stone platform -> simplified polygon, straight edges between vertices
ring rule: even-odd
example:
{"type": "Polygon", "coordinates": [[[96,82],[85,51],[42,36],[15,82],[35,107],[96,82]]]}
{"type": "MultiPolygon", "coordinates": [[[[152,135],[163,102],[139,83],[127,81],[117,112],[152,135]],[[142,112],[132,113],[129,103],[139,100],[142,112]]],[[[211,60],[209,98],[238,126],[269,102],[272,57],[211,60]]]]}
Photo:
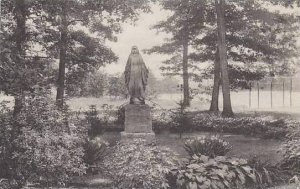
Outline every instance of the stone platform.
{"type": "Polygon", "coordinates": [[[131,140],[137,138],[145,139],[145,140],[150,142],[155,140],[155,135],[153,131],[152,130],[152,120],[150,107],[147,105],[135,105],[129,104],[125,106],[125,131],[121,133],[121,139],[122,141],[126,141],[131,140]]]}

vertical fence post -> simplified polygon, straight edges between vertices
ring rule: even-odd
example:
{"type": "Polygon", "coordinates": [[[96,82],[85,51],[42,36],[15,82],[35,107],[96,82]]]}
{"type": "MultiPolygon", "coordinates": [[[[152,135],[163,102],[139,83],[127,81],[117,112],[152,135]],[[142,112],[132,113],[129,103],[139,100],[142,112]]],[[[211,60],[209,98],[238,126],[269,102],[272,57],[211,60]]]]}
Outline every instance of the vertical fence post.
{"type": "Polygon", "coordinates": [[[273,108],[273,81],[271,80],[270,92],[271,98],[271,108],[273,108]]]}
{"type": "Polygon", "coordinates": [[[249,88],[249,108],[251,108],[251,95],[252,87],[252,83],[250,81],[249,88]]]}
{"type": "Polygon", "coordinates": [[[259,82],[257,82],[257,86],[258,96],[258,109],[260,106],[260,91],[259,82]]]}
{"type": "Polygon", "coordinates": [[[285,104],[285,83],[283,79],[283,84],[282,85],[283,89],[282,87],[283,91],[283,107],[285,104]]]}
{"type": "Polygon", "coordinates": [[[290,80],[290,107],[292,107],[292,90],[293,84],[292,86],[293,82],[292,84],[292,77],[290,80]]]}

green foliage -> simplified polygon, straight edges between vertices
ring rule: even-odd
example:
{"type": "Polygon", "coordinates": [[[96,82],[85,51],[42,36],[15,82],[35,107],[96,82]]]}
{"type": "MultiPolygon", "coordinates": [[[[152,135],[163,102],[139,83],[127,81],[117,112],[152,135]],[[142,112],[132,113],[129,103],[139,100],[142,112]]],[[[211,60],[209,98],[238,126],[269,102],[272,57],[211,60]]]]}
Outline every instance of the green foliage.
{"type": "Polygon", "coordinates": [[[115,110],[113,106],[114,105],[103,104],[100,110],[97,110],[96,105],[91,105],[88,111],[84,112],[85,115],[85,119],[89,125],[88,132],[89,130],[89,136],[93,137],[104,132],[104,130],[108,130],[114,126],[115,124],[119,124],[121,120],[120,119],[119,114],[120,112],[115,110]]]}
{"type": "Polygon", "coordinates": [[[166,110],[166,109],[154,111],[153,118],[153,129],[155,132],[159,132],[165,130],[169,130],[171,131],[180,133],[180,137],[183,132],[187,132],[190,131],[192,122],[191,123],[191,119],[189,119],[188,113],[185,106],[181,100],[178,104],[178,108],[177,108],[173,110],[166,110]]]}
{"type": "MultiPolygon", "coordinates": [[[[259,79],[266,76],[270,76],[285,74],[292,74],[295,66],[292,60],[288,58],[297,57],[296,41],[298,25],[294,24],[298,21],[293,14],[285,14],[273,11],[265,5],[265,2],[245,1],[227,1],[225,7],[225,20],[227,53],[229,62],[229,77],[232,88],[249,88],[247,82],[259,79]],[[272,65],[272,71],[268,70],[270,65],[272,65]]],[[[165,43],[159,46],[155,46],[145,52],[152,53],[173,54],[171,58],[163,62],[161,69],[165,75],[182,75],[182,57],[179,52],[182,49],[180,40],[185,36],[190,40],[189,44],[193,51],[189,55],[189,64],[190,76],[197,81],[201,81],[203,79],[212,78],[212,67],[200,70],[197,63],[217,61],[216,57],[217,41],[216,21],[214,1],[195,1],[191,2],[166,0],[160,3],[164,9],[171,12],[170,16],[157,24],[153,28],[172,35],[165,43]]],[[[270,3],[278,2],[282,0],[278,0],[270,3]]],[[[293,3],[286,3],[291,5],[293,3]]]]}
{"type": "Polygon", "coordinates": [[[98,116],[98,112],[95,105],[92,105],[88,108],[90,109],[86,112],[85,113],[85,118],[87,121],[87,122],[90,126],[88,130],[89,131],[89,135],[92,136],[96,136],[96,135],[101,133],[102,132],[99,128],[98,130],[99,121],[100,123],[98,116]]]}
{"type": "Polygon", "coordinates": [[[205,136],[201,137],[193,138],[185,140],[184,145],[185,150],[186,150],[191,157],[194,155],[200,156],[203,155],[213,158],[217,156],[225,156],[232,148],[232,146],[227,142],[222,139],[217,135],[212,135],[214,136],[206,137],[205,136]]]}
{"type": "Polygon", "coordinates": [[[256,136],[264,138],[282,139],[300,136],[300,132],[296,130],[299,126],[300,122],[283,118],[274,118],[271,116],[261,116],[257,115],[253,116],[249,115],[238,115],[233,118],[225,118],[220,115],[217,115],[204,112],[195,113],[191,112],[186,112],[186,121],[184,127],[181,128],[184,130],[178,130],[178,122],[174,121],[174,117],[176,118],[175,120],[181,120],[180,117],[182,116],[175,116],[174,111],[156,111],[153,115],[153,127],[154,131],[159,132],[163,130],[167,130],[177,132],[204,131],[239,134],[242,134],[248,136],[256,136]]]}
{"type": "Polygon", "coordinates": [[[13,141],[12,131],[13,129],[12,122],[13,118],[12,117],[12,113],[10,109],[5,102],[1,102],[0,105],[0,126],[1,124],[0,131],[0,169],[2,170],[0,173],[0,178],[8,178],[11,176],[10,173],[9,166],[11,162],[10,161],[12,146],[11,142],[13,141]]]}
{"type": "Polygon", "coordinates": [[[117,117],[116,124],[123,125],[124,125],[125,121],[125,106],[121,105],[123,106],[119,106],[117,112],[117,117]]]}
{"type": "MultiPolygon", "coordinates": [[[[277,12],[273,12],[270,8],[266,8],[263,2],[245,1],[227,1],[225,7],[226,37],[228,56],[231,66],[231,72],[238,73],[237,77],[241,80],[240,87],[243,87],[245,81],[249,80],[258,79],[262,76],[263,71],[275,75],[279,74],[285,66],[281,65],[283,60],[291,57],[295,57],[296,50],[295,41],[297,26],[295,26],[296,18],[291,14],[284,14],[277,12]],[[271,71],[267,69],[271,63],[273,67],[271,71]],[[244,72],[244,77],[241,77],[244,72]],[[264,62],[261,64],[258,62],[264,62]]],[[[214,25],[216,21],[214,17],[210,18],[206,17],[210,20],[203,21],[208,25],[203,30],[205,34],[201,37],[195,40],[194,47],[200,51],[192,54],[192,59],[196,61],[206,61],[208,60],[215,61],[216,43],[217,37],[216,35],[216,27],[209,27],[214,25]]],[[[291,60],[287,63],[283,63],[289,67],[293,66],[291,60]]],[[[210,3],[207,4],[208,8],[210,3]]],[[[211,10],[206,11],[211,12],[211,10]]]]}
{"type": "Polygon", "coordinates": [[[107,94],[112,97],[117,97],[126,98],[128,94],[128,92],[125,85],[125,77],[123,73],[122,75],[112,76],[109,77],[108,80],[107,94]]]}
{"type": "Polygon", "coordinates": [[[156,133],[158,133],[165,130],[172,130],[172,118],[171,118],[173,113],[171,111],[163,110],[155,110],[157,111],[153,111],[152,115],[152,119],[153,131],[156,133]]]}
{"type": "Polygon", "coordinates": [[[104,161],[104,166],[107,173],[113,180],[114,187],[119,189],[128,188],[144,189],[149,188],[167,188],[166,180],[164,176],[171,168],[177,165],[178,161],[175,154],[166,148],[160,147],[154,144],[147,144],[144,140],[140,139],[135,139],[127,143],[118,143],[113,149],[110,155],[107,156],[104,161]]]}
{"type": "Polygon", "coordinates": [[[212,114],[204,113],[198,113],[193,116],[192,120],[192,124],[193,130],[204,131],[211,131],[224,132],[254,136],[260,136],[264,138],[272,138],[281,139],[285,138],[290,131],[290,129],[295,127],[295,126],[299,125],[299,122],[291,122],[287,120],[279,118],[279,119],[268,116],[243,116],[232,118],[225,118],[221,116],[212,114]]]}
{"type": "Polygon", "coordinates": [[[255,171],[256,177],[257,179],[256,188],[262,189],[270,187],[270,186],[279,185],[285,182],[290,178],[288,174],[282,170],[280,166],[272,164],[267,161],[264,162],[260,160],[256,157],[252,157],[254,158],[249,159],[248,163],[255,171]]]}
{"type": "Polygon", "coordinates": [[[187,131],[190,125],[190,120],[187,115],[188,115],[188,112],[186,111],[186,107],[182,101],[181,100],[178,104],[179,106],[176,110],[175,112],[172,112],[171,117],[174,128],[181,133],[184,131],[187,131]]]}
{"type": "Polygon", "coordinates": [[[101,138],[99,137],[95,137],[95,138],[87,140],[84,146],[84,160],[86,164],[90,165],[94,165],[98,163],[99,162],[103,161],[104,158],[107,154],[107,149],[109,144],[101,138]]]}
{"type": "Polygon", "coordinates": [[[285,142],[282,146],[280,150],[282,153],[283,151],[283,159],[282,164],[281,166],[285,169],[293,171],[295,174],[299,174],[300,168],[300,140],[299,138],[297,139],[291,139],[285,142]]]}
{"type": "Polygon", "coordinates": [[[40,37],[38,33],[40,32],[39,28],[36,28],[34,24],[26,29],[25,24],[30,14],[36,17],[36,12],[30,13],[29,9],[33,10],[38,5],[34,2],[27,2],[27,7],[29,8],[22,7],[22,1],[15,3],[14,1],[4,0],[1,3],[1,28],[0,35],[1,41],[0,60],[0,91],[4,91],[5,94],[14,95],[20,95],[20,90],[25,91],[31,91],[33,86],[38,84],[41,85],[46,82],[49,71],[46,67],[48,62],[35,55],[30,47],[29,41],[33,42],[38,45],[41,44],[36,39],[40,37]],[[29,54],[31,56],[25,56],[25,52],[29,54]]]}
{"type": "Polygon", "coordinates": [[[1,145],[0,149],[6,149],[5,151],[1,151],[6,159],[10,177],[10,179],[15,179],[18,183],[22,184],[28,181],[46,184],[65,184],[73,175],[81,175],[85,173],[86,166],[83,160],[84,152],[82,147],[87,135],[86,131],[77,117],[71,115],[67,110],[61,111],[57,110],[55,103],[45,93],[41,92],[33,96],[27,98],[24,107],[17,117],[10,120],[10,124],[6,124],[7,128],[1,128],[1,132],[11,133],[8,135],[1,135],[1,145]],[[5,143],[3,147],[2,141],[9,141],[9,144],[5,143]]]}
{"type": "Polygon", "coordinates": [[[270,2],[276,5],[283,5],[287,7],[298,7],[296,6],[300,7],[300,1],[298,0],[274,0],[270,1],[270,2]]]}
{"type": "Polygon", "coordinates": [[[157,82],[156,84],[157,88],[156,86],[156,91],[159,93],[175,93],[179,91],[178,89],[179,83],[176,78],[172,77],[165,77],[162,79],[155,82],[157,82]]]}
{"type": "Polygon", "coordinates": [[[195,189],[199,188],[204,189],[224,189],[243,188],[247,185],[251,184],[256,183],[256,176],[254,171],[248,164],[246,160],[237,158],[220,156],[213,158],[203,155],[200,156],[194,155],[191,159],[185,166],[172,170],[167,177],[170,182],[171,189],[195,189]]]}
{"type": "Polygon", "coordinates": [[[62,42],[65,49],[66,57],[65,62],[68,72],[66,72],[66,83],[70,85],[75,82],[76,83],[85,78],[87,74],[95,71],[101,66],[117,61],[117,57],[107,45],[106,40],[113,41],[117,40],[116,34],[120,33],[122,29],[120,24],[126,21],[132,21],[137,20],[140,11],[149,11],[148,0],[142,1],[135,1],[129,2],[124,0],[116,1],[95,1],[97,0],[85,1],[70,0],[66,1],[54,0],[52,1],[43,1],[41,2],[44,13],[44,22],[40,23],[44,28],[43,23],[47,23],[53,27],[48,27],[42,38],[44,40],[47,47],[47,52],[51,57],[60,58],[61,60],[60,54],[62,49],[60,45],[62,42]],[[63,40],[60,36],[62,32],[66,32],[67,38],[63,40]],[[80,25],[81,27],[73,27],[76,25],[80,25]],[[66,30],[62,30],[63,26],[66,30]],[[62,8],[64,9],[62,13],[62,8]]]}
{"type": "Polygon", "coordinates": [[[107,75],[103,73],[99,72],[92,72],[94,73],[85,74],[84,78],[80,79],[76,77],[78,77],[76,74],[71,77],[73,77],[72,79],[68,79],[66,85],[66,92],[69,97],[99,97],[103,96],[105,91],[107,87],[107,75]]]}

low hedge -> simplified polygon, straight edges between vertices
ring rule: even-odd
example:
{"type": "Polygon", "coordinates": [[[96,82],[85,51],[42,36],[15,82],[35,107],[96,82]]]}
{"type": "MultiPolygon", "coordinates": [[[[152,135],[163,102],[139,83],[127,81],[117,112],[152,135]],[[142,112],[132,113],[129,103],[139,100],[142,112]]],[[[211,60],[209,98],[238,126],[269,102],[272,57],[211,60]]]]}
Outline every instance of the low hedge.
{"type": "Polygon", "coordinates": [[[258,136],[263,138],[282,139],[287,138],[295,128],[299,128],[300,122],[289,119],[279,118],[274,118],[271,116],[256,116],[256,117],[248,115],[238,116],[231,118],[226,118],[219,115],[212,114],[204,112],[200,112],[198,113],[190,113],[187,118],[188,122],[187,121],[184,125],[180,125],[181,129],[178,129],[178,125],[172,123],[172,119],[169,120],[165,118],[157,119],[153,121],[153,125],[154,131],[159,132],[166,130],[173,132],[181,131],[183,127],[185,132],[205,131],[208,132],[219,132],[226,133],[241,134],[249,136],[258,136]]]}

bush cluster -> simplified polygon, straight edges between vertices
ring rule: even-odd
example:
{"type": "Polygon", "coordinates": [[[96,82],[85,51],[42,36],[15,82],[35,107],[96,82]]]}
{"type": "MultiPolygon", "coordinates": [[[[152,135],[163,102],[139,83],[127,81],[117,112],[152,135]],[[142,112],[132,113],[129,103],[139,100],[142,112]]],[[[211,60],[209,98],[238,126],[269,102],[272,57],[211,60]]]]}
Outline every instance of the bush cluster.
{"type": "Polygon", "coordinates": [[[156,132],[159,132],[163,130],[167,130],[175,132],[178,132],[178,127],[184,128],[184,132],[197,131],[224,132],[226,133],[241,134],[249,136],[258,136],[264,138],[282,139],[289,138],[292,134],[293,138],[296,135],[300,136],[300,132],[294,132],[295,128],[299,128],[300,124],[298,121],[291,120],[279,118],[279,119],[268,116],[261,116],[257,117],[247,116],[239,116],[231,118],[226,118],[219,115],[212,114],[203,112],[197,113],[190,113],[185,115],[187,122],[184,122],[182,125],[178,126],[178,122],[173,120],[182,120],[183,115],[173,113],[168,111],[158,113],[154,113],[153,120],[153,127],[156,132]],[[178,117],[174,119],[174,115],[178,117]]]}
{"type": "Polygon", "coordinates": [[[0,131],[0,156],[5,164],[7,171],[6,176],[10,179],[15,179],[20,185],[24,184],[28,181],[42,183],[47,185],[52,184],[64,184],[74,175],[81,175],[85,173],[86,166],[83,160],[84,153],[83,148],[83,144],[87,136],[86,128],[82,127],[81,122],[76,116],[72,115],[66,110],[58,110],[51,98],[44,93],[31,97],[27,97],[23,108],[17,117],[13,117],[9,110],[1,108],[0,113],[1,128],[0,131]]]}
{"type": "Polygon", "coordinates": [[[178,161],[175,154],[167,148],[159,147],[153,143],[154,144],[147,144],[144,140],[140,139],[135,139],[128,143],[119,143],[113,147],[112,152],[105,158],[104,163],[104,167],[106,174],[113,180],[114,188],[134,188],[138,189],[149,188],[167,188],[168,186],[165,176],[170,170],[178,164],[178,161]]]}
{"type": "Polygon", "coordinates": [[[90,106],[88,111],[84,112],[85,116],[85,118],[84,118],[87,122],[89,126],[88,128],[89,132],[89,136],[94,137],[98,135],[103,133],[106,130],[120,130],[119,125],[121,125],[124,123],[120,123],[120,116],[124,116],[125,115],[120,115],[121,111],[121,109],[117,111],[114,110],[112,105],[104,104],[103,104],[101,108],[101,111],[97,109],[95,105],[90,106]]]}
{"type": "Polygon", "coordinates": [[[260,136],[266,138],[270,138],[281,139],[286,137],[290,130],[290,128],[295,127],[295,125],[299,125],[299,122],[290,122],[286,120],[282,119],[275,119],[269,116],[263,117],[252,117],[248,116],[242,117],[226,118],[216,115],[208,114],[204,113],[200,113],[193,116],[192,120],[193,128],[194,130],[205,131],[211,131],[224,132],[254,136],[260,136]]]}
{"type": "Polygon", "coordinates": [[[283,169],[289,170],[295,173],[299,174],[300,170],[300,140],[299,138],[297,139],[292,139],[288,140],[284,143],[280,149],[283,153],[283,160],[281,165],[283,169]]]}

